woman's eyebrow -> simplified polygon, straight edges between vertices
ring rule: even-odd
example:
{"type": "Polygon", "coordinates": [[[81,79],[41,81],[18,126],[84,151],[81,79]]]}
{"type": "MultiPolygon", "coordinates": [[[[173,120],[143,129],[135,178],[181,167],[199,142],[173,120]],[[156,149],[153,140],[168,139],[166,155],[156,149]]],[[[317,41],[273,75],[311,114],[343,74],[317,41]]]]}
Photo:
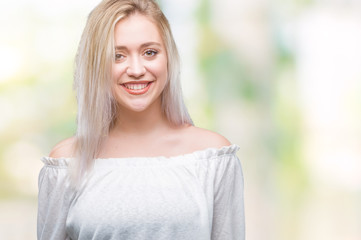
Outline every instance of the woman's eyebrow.
{"type": "MultiPolygon", "coordinates": [[[[160,47],[162,45],[158,42],[147,42],[145,43],[144,43],[139,47],[142,48],[150,46],[155,45],[160,47]]],[[[115,46],[115,49],[118,50],[125,50],[128,48],[125,46],[115,46]]]]}

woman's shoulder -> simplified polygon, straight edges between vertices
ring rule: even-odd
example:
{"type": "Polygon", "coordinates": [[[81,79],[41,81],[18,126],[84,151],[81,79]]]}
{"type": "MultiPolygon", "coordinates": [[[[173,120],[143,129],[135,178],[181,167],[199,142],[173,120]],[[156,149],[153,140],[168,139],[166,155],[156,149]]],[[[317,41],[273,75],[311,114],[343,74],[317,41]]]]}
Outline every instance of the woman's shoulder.
{"type": "Polygon", "coordinates": [[[75,136],[68,138],[61,141],[54,146],[50,152],[49,157],[54,158],[68,158],[73,157],[75,142],[75,136]]]}
{"type": "Polygon", "coordinates": [[[193,126],[189,126],[184,129],[184,133],[183,135],[186,141],[190,145],[197,150],[205,149],[210,148],[222,148],[222,147],[231,145],[231,144],[228,139],[221,135],[215,132],[205,129],[193,126]]]}

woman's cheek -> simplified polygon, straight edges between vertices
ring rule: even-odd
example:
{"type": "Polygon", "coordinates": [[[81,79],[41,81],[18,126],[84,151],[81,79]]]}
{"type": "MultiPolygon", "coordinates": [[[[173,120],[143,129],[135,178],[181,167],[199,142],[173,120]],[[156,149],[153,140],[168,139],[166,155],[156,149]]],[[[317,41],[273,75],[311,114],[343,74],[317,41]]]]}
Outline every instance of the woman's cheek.
{"type": "Polygon", "coordinates": [[[116,64],[112,66],[112,76],[113,82],[114,80],[117,84],[124,71],[125,71],[125,67],[120,65],[121,64],[116,64]]]}
{"type": "Polygon", "coordinates": [[[147,69],[148,69],[155,75],[159,77],[167,73],[167,63],[166,59],[160,59],[157,61],[151,62],[149,63],[147,69]]]}

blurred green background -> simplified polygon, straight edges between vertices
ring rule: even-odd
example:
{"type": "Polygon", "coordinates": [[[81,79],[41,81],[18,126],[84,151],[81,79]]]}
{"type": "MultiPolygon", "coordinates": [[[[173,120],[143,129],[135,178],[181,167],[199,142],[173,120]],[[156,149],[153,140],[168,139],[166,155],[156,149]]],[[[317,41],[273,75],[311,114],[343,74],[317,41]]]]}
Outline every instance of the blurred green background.
{"type": "MultiPolygon", "coordinates": [[[[248,240],[340,240],[361,240],[361,93],[361,2],[356,0],[302,0],[294,1],[276,0],[272,1],[230,0],[162,0],[160,3],[171,24],[182,59],[182,80],[185,99],[196,125],[219,132],[241,148],[238,155],[243,166],[245,181],[246,233],[248,240]]],[[[92,0],[32,1],[19,0],[0,3],[0,129],[0,239],[13,240],[36,239],[37,177],[42,164],[39,160],[59,141],[74,134],[75,128],[76,105],[72,85],[75,53],[88,14],[99,1],[92,0]]]]}

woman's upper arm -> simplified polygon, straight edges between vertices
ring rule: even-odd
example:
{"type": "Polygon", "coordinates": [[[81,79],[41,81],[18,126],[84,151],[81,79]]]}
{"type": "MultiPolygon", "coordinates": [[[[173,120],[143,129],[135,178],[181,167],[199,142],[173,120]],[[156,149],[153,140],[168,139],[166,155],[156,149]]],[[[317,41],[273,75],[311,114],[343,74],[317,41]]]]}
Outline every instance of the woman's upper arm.
{"type": "Polygon", "coordinates": [[[244,204],[243,186],[244,186],[241,163],[234,153],[233,155],[224,156],[218,167],[217,174],[215,174],[214,185],[214,202],[212,228],[212,240],[220,240],[224,239],[231,240],[245,240],[245,227],[244,204]]]}
{"type": "Polygon", "coordinates": [[[66,220],[71,198],[71,193],[68,180],[67,164],[65,159],[42,158],[45,164],[39,174],[39,180],[38,185],[39,187],[38,198],[37,232],[38,240],[46,240],[50,239],[55,240],[63,240],[67,238],[65,228],[66,220]]]}

